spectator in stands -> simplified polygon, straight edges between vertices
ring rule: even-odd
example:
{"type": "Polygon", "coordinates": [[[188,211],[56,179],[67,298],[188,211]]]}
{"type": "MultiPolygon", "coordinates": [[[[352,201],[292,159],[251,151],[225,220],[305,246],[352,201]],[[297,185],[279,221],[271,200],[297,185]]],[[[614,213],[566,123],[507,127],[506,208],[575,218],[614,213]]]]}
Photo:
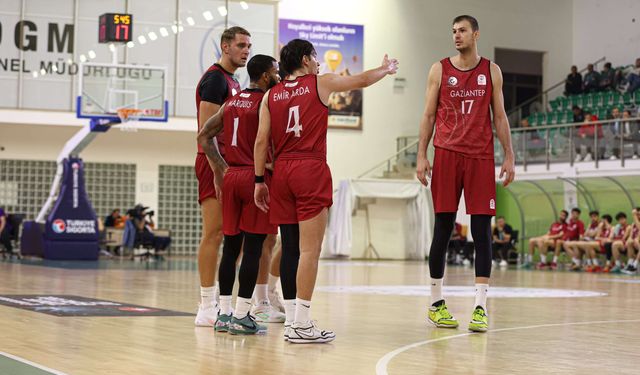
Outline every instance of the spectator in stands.
{"type": "Polygon", "coordinates": [[[628,237],[626,241],[626,246],[628,258],[628,263],[626,268],[622,272],[626,274],[634,275],[637,273],[638,265],[638,260],[637,256],[640,256],[640,206],[632,210],[632,218],[633,222],[628,229],[629,233],[628,237]]]}
{"type": "Polygon", "coordinates": [[[10,235],[11,227],[8,219],[8,215],[5,213],[4,208],[0,207],[0,244],[2,244],[7,252],[10,254],[14,251],[11,243],[10,235]]]}
{"type": "Polygon", "coordinates": [[[639,149],[640,141],[640,124],[636,121],[632,121],[628,119],[632,117],[630,108],[623,110],[621,126],[619,136],[623,137],[625,143],[630,142],[632,145],[633,152],[632,159],[638,159],[640,155],[639,149]]]}
{"type": "Polygon", "coordinates": [[[600,75],[600,79],[599,84],[600,91],[604,91],[613,90],[615,87],[615,71],[612,67],[612,63],[608,62],[604,64],[603,70],[600,75]]]}
{"type": "Polygon", "coordinates": [[[605,159],[607,155],[610,160],[616,160],[620,155],[620,145],[619,138],[621,133],[622,127],[622,115],[618,107],[613,107],[610,115],[608,119],[610,120],[614,120],[614,122],[607,124],[603,132],[605,147],[605,159]],[[616,137],[618,140],[616,143],[616,137]]]}
{"type": "Polygon", "coordinates": [[[578,71],[575,65],[571,67],[571,73],[567,76],[565,84],[565,96],[576,95],[581,94],[583,90],[582,85],[582,75],[578,71]]]}
{"type": "Polygon", "coordinates": [[[583,255],[586,255],[586,265],[584,269],[587,272],[600,272],[601,269],[598,263],[597,257],[590,255],[595,253],[594,249],[599,249],[600,245],[596,238],[601,229],[601,225],[598,211],[591,211],[589,214],[591,221],[589,227],[585,230],[583,235],[577,240],[564,241],[563,247],[568,256],[574,261],[571,270],[576,271],[580,270],[580,264],[582,261],[583,255]]]}
{"type": "Polygon", "coordinates": [[[124,226],[124,219],[121,215],[120,213],[120,209],[114,209],[111,213],[111,214],[106,217],[104,221],[104,226],[106,227],[123,228],[124,226]]]}
{"type": "Polygon", "coordinates": [[[456,222],[453,229],[448,248],[449,249],[448,256],[448,264],[454,264],[459,265],[462,261],[462,257],[463,249],[466,243],[466,236],[463,235],[463,227],[461,223],[456,222]]]}
{"type": "Polygon", "coordinates": [[[575,162],[585,161],[589,161],[593,160],[592,152],[594,152],[594,145],[596,135],[600,140],[599,148],[602,148],[603,139],[602,125],[597,123],[598,117],[590,112],[585,112],[584,125],[580,126],[577,132],[577,135],[574,140],[576,155],[575,162]],[[586,155],[582,158],[582,148],[585,148],[586,155]]]}
{"type": "Polygon", "coordinates": [[[505,268],[508,264],[508,253],[512,246],[511,242],[513,231],[512,227],[506,223],[504,216],[498,216],[496,220],[496,225],[493,230],[493,250],[494,258],[500,259],[500,266],[505,268]]]}
{"type": "Polygon", "coordinates": [[[584,122],[584,111],[579,106],[575,105],[572,107],[573,117],[573,122],[575,123],[579,123],[584,122]]]}
{"type": "Polygon", "coordinates": [[[616,215],[617,225],[613,229],[610,235],[611,242],[613,267],[609,270],[605,269],[605,272],[616,273],[621,273],[622,269],[620,258],[620,252],[626,252],[625,245],[627,238],[630,233],[630,227],[627,222],[627,217],[625,213],[620,212],[616,215]]]}
{"type": "Polygon", "coordinates": [[[630,73],[626,79],[628,83],[627,92],[631,94],[640,88],[640,58],[636,58],[635,66],[631,73],[630,73]]]}
{"type": "Polygon", "coordinates": [[[549,247],[555,248],[557,241],[561,239],[564,234],[568,212],[565,210],[561,210],[557,220],[553,223],[552,223],[547,233],[538,237],[534,237],[529,240],[529,254],[527,254],[523,268],[531,268],[533,263],[533,258],[536,248],[540,251],[541,260],[540,264],[544,264],[546,267],[546,258],[549,247]]]}
{"type": "Polygon", "coordinates": [[[600,86],[600,76],[598,72],[594,70],[594,64],[588,64],[587,68],[587,72],[584,77],[583,84],[583,92],[586,93],[595,92],[599,90],[600,86]]]}

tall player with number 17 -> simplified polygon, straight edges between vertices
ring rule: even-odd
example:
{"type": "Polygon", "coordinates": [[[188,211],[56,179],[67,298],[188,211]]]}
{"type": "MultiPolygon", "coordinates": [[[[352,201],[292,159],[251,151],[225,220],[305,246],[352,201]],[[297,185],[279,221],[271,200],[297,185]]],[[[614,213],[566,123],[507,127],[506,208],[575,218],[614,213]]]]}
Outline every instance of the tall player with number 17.
{"type": "Polygon", "coordinates": [[[310,318],[311,299],[315,285],[320,251],[328,216],[328,209],[332,203],[332,186],[331,173],[326,162],[326,150],[328,119],[328,100],[331,92],[341,92],[367,87],[396,72],[399,61],[384,56],[382,63],[379,67],[354,76],[341,76],[334,74],[318,75],[319,65],[313,45],[306,40],[294,39],[282,48],[280,58],[281,68],[288,74],[287,79],[281,82],[266,93],[261,104],[259,127],[254,150],[255,166],[255,204],[264,211],[269,211],[271,223],[280,225],[282,240],[281,279],[286,317],[285,328],[285,339],[292,343],[319,343],[332,341],[336,337],[333,332],[318,329],[310,318]],[[268,146],[271,140],[274,147],[275,167],[270,192],[263,180],[268,146]]]}

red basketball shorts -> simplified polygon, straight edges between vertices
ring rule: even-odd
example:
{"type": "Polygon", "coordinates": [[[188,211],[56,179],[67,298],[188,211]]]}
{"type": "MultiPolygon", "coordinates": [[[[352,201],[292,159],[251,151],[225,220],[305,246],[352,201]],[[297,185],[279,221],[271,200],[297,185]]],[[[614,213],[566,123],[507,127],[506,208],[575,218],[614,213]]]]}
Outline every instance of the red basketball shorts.
{"type": "Polygon", "coordinates": [[[330,169],[325,160],[313,159],[299,159],[297,160],[276,160],[270,193],[270,221],[274,224],[293,224],[314,218],[325,208],[332,207],[332,181],[330,169]]]}
{"type": "MultiPolygon", "coordinates": [[[[269,215],[260,210],[255,204],[254,197],[254,186],[255,188],[254,175],[255,171],[253,166],[248,167],[230,167],[224,177],[222,192],[223,228],[224,235],[238,235],[240,231],[258,234],[277,234],[277,226],[269,223],[269,215]]],[[[271,180],[268,172],[265,176],[267,185],[269,187],[271,180]]]]}
{"type": "Polygon", "coordinates": [[[217,199],[215,190],[214,179],[214,173],[209,164],[206,155],[198,152],[195,163],[195,168],[196,176],[198,180],[198,196],[199,194],[198,203],[201,204],[206,198],[212,198],[217,199]]]}
{"type": "Polygon", "coordinates": [[[474,214],[495,216],[495,199],[496,195],[495,178],[495,167],[493,159],[477,159],[466,157],[459,153],[439,148],[436,148],[432,171],[431,188],[435,213],[457,212],[460,198],[463,190],[465,199],[467,214],[474,215],[474,214]]]}

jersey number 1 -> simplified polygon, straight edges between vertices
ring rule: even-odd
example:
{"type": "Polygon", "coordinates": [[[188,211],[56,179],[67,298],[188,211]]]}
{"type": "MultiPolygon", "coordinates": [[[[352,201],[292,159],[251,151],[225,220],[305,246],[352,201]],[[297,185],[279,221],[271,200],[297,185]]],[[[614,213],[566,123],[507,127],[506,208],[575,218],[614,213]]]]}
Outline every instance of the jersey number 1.
{"type": "Polygon", "coordinates": [[[462,114],[470,114],[473,104],[474,100],[464,100],[461,102],[462,106],[462,114]],[[468,103],[468,106],[465,106],[465,103],[468,103]],[[466,108],[466,113],[465,111],[466,108]]]}
{"type": "Polygon", "coordinates": [[[289,113],[286,131],[285,133],[293,132],[295,135],[295,137],[300,137],[300,133],[302,130],[302,126],[300,122],[299,106],[294,106],[289,108],[289,113]],[[293,121],[293,127],[291,125],[293,121]]]}
{"type": "Polygon", "coordinates": [[[237,147],[237,135],[239,124],[239,118],[237,117],[236,116],[233,120],[233,128],[234,126],[232,140],[231,145],[237,147]]]}

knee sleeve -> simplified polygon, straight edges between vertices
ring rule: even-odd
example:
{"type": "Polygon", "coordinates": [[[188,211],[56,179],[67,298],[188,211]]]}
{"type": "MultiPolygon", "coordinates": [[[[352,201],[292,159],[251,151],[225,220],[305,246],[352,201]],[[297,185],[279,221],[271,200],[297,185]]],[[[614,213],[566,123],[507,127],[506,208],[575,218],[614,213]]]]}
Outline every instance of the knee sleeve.
{"type": "Polygon", "coordinates": [[[476,253],[475,260],[475,265],[476,277],[490,277],[491,272],[492,254],[491,220],[491,215],[471,215],[471,229],[476,253]]]}
{"type": "Polygon", "coordinates": [[[220,262],[218,274],[219,281],[220,295],[232,295],[233,285],[235,280],[236,268],[236,262],[241,250],[243,239],[243,234],[242,233],[232,236],[224,236],[223,250],[223,254],[220,262]]]}
{"type": "Polygon", "coordinates": [[[455,222],[456,213],[437,213],[435,216],[434,233],[429,255],[429,265],[431,278],[440,279],[443,277],[446,263],[446,253],[450,239],[452,234],[453,226],[455,222]]]}
{"type": "Polygon", "coordinates": [[[262,234],[246,233],[245,231],[244,236],[243,256],[238,279],[239,279],[239,287],[238,296],[244,298],[251,298],[254,290],[259,270],[259,263],[262,252],[262,248],[266,235],[262,234]]]}
{"type": "Polygon", "coordinates": [[[300,255],[299,244],[299,224],[284,224],[280,226],[282,242],[282,249],[280,265],[280,275],[283,294],[283,298],[286,300],[295,299],[297,291],[296,286],[296,281],[298,265],[300,255]]]}

